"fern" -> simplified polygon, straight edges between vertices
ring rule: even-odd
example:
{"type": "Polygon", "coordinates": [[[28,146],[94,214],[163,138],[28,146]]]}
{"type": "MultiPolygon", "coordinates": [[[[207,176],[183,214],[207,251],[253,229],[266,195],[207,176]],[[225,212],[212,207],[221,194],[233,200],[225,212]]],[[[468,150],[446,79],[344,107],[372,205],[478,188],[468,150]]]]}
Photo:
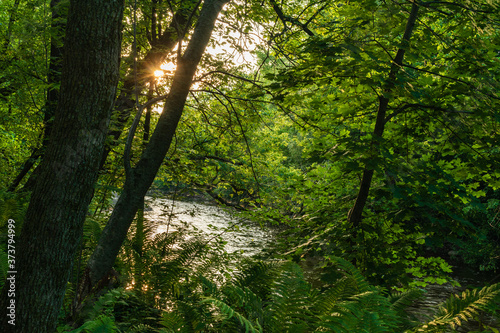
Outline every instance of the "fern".
{"type": "Polygon", "coordinates": [[[279,263],[275,262],[266,262],[258,261],[256,262],[249,262],[245,265],[242,265],[241,270],[235,273],[231,283],[236,286],[243,287],[248,287],[262,299],[265,300],[269,298],[271,293],[273,281],[275,280],[278,275],[281,268],[279,263]]]}
{"type": "Polygon", "coordinates": [[[395,313],[391,308],[389,301],[374,289],[360,294],[353,295],[346,300],[335,303],[332,307],[329,314],[324,314],[319,317],[323,320],[320,327],[329,329],[334,332],[397,332],[398,326],[397,327],[398,319],[395,313]]]}
{"type": "Polygon", "coordinates": [[[100,297],[94,304],[90,312],[89,316],[92,318],[96,317],[103,313],[111,314],[113,308],[116,303],[120,302],[123,304],[127,304],[122,300],[120,299],[123,293],[123,289],[114,289],[109,291],[100,297]]]}
{"type": "MultiPolygon", "coordinates": [[[[121,313],[115,305],[124,303],[123,290],[111,291],[101,297],[87,314],[87,321],[80,329],[107,327],[111,330],[172,332],[236,333],[251,332],[282,333],[323,331],[336,332],[398,333],[403,331],[405,310],[415,293],[402,294],[388,298],[378,289],[370,285],[360,272],[349,262],[340,258],[333,258],[342,276],[326,290],[315,290],[306,280],[300,266],[292,262],[256,262],[248,260],[229,278],[230,257],[218,247],[207,246],[205,239],[195,232],[193,236],[186,240],[185,232],[181,229],[174,232],[152,235],[152,228],[145,226],[141,248],[134,247],[132,235],[128,240],[130,246],[124,246],[120,261],[123,272],[128,272],[130,278],[142,279],[143,285],[136,298],[159,309],[169,309],[160,317],[140,320],[138,313],[128,311],[129,305],[121,313]],[[130,273],[137,264],[141,264],[140,275],[130,273]],[[155,325],[162,325],[162,330],[155,329],[155,325]],[[129,323],[119,323],[122,318],[129,323]]],[[[99,229],[89,224],[89,236],[99,229]]]]}
{"type": "Polygon", "coordinates": [[[338,257],[333,257],[332,260],[337,266],[345,272],[345,274],[355,281],[358,292],[362,293],[370,290],[370,285],[361,273],[353,264],[346,260],[342,258],[338,257]]]}
{"type": "Polygon", "coordinates": [[[466,290],[460,295],[453,295],[447,300],[440,305],[439,310],[434,320],[424,324],[416,329],[417,332],[425,332],[442,331],[447,326],[453,329],[460,327],[466,322],[475,320],[480,315],[484,313],[493,313],[499,309],[500,295],[500,283],[480,289],[466,290]]]}
{"type": "Polygon", "coordinates": [[[8,225],[10,220],[15,221],[13,225],[15,227],[14,234],[10,234],[11,237],[13,235],[17,238],[20,234],[24,217],[28,203],[29,196],[25,193],[17,193],[7,192],[4,190],[0,190],[0,288],[2,288],[5,282],[6,277],[6,273],[8,270],[7,240],[9,233],[8,225]]]}
{"type": "Polygon", "coordinates": [[[182,329],[186,324],[182,316],[177,312],[165,312],[162,317],[160,324],[164,327],[161,332],[169,333],[180,332],[184,332],[182,329]]]}
{"type": "Polygon", "coordinates": [[[153,333],[158,332],[158,329],[156,329],[150,325],[140,324],[131,328],[126,331],[128,333],[153,333]]]}
{"type": "Polygon", "coordinates": [[[330,313],[339,301],[344,300],[353,295],[357,292],[358,288],[354,279],[347,277],[343,277],[338,280],[328,289],[316,297],[314,308],[316,313],[330,313]]]}
{"type": "Polygon", "coordinates": [[[331,288],[322,292],[314,289],[307,283],[299,266],[291,262],[267,264],[261,263],[250,264],[237,273],[235,279],[220,288],[204,280],[206,298],[201,302],[214,305],[216,309],[212,309],[212,324],[216,332],[246,332],[260,329],[264,332],[309,332],[313,331],[350,332],[399,332],[399,318],[395,307],[404,307],[406,297],[401,296],[394,304],[377,289],[369,285],[359,272],[351,265],[339,260],[341,268],[345,275],[331,288]],[[254,283],[260,287],[256,289],[254,283]],[[251,267],[256,267],[252,272],[251,267]]]}
{"type": "Polygon", "coordinates": [[[25,193],[17,193],[7,192],[4,190],[0,190],[0,230],[3,231],[9,219],[12,219],[16,221],[16,228],[20,228],[28,205],[29,199],[29,194],[25,193]]]}
{"type": "Polygon", "coordinates": [[[299,266],[291,261],[283,265],[281,273],[277,278],[274,284],[270,300],[266,309],[269,319],[265,322],[268,332],[289,332],[300,329],[305,332],[308,328],[308,318],[313,315],[309,307],[310,299],[311,287],[305,280],[302,272],[299,266]]]}
{"type": "Polygon", "coordinates": [[[235,310],[230,306],[223,302],[219,300],[211,298],[206,298],[203,302],[209,303],[215,305],[221,311],[223,316],[225,317],[223,321],[226,321],[232,318],[234,318],[238,321],[240,325],[244,327],[246,333],[263,333],[262,328],[258,322],[253,323],[235,310]]]}
{"type": "Polygon", "coordinates": [[[78,333],[82,332],[95,333],[109,333],[120,332],[112,316],[102,315],[94,319],[95,320],[88,321],[80,327],[70,332],[71,333],[78,333]]]}
{"type": "Polygon", "coordinates": [[[420,289],[413,289],[403,292],[393,293],[389,296],[389,300],[392,304],[392,307],[396,312],[401,314],[406,313],[406,309],[415,301],[423,296],[424,291],[420,289]]]}
{"type": "Polygon", "coordinates": [[[353,331],[357,332],[370,333],[381,333],[390,332],[393,330],[388,330],[384,321],[377,313],[373,312],[364,312],[357,326],[353,331]]]}
{"type": "Polygon", "coordinates": [[[96,219],[91,218],[86,220],[84,225],[83,232],[83,238],[84,242],[89,244],[89,246],[93,248],[97,243],[99,239],[102,232],[102,228],[100,224],[96,219]]]}
{"type": "Polygon", "coordinates": [[[399,292],[390,294],[388,298],[389,302],[392,304],[391,307],[397,315],[398,320],[401,327],[407,329],[414,327],[417,320],[414,315],[410,314],[407,310],[416,300],[420,298],[424,295],[424,291],[420,289],[413,289],[403,292],[399,292]]]}
{"type": "Polygon", "coordinates": [[[334,332],[397,332],[400,330],[406,314],[403,310],[408,304],[412,296],[416,297],[415,293],[411,293],[404,297],[401,296],[395,303],[391,303],[389,299],[383,295],[381,291],[370,285],[362,275],[352,264],[341,258],[333,258],[334,261],[343,272],[344,276],[336,281],[330,288],[317,296],[314,305],[313,311],[321,320],[320,329],[327,329],[334,332]]]}

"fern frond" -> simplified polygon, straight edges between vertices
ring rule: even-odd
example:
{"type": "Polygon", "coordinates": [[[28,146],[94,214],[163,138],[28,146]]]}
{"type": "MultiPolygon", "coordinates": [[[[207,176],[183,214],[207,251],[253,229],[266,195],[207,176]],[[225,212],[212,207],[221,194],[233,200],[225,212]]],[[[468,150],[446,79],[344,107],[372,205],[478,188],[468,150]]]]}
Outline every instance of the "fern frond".
{"type": "Polygon", "coordinates": [[[391,308],[397,316],[399,325],[402,329],[408,329],[415,326],[418,321],[414,314],[409,311],[408,310],[413,303],[424,295],[424,291],[419,289],[413,289],[403,292],[392,293],[388,296],[388,300],[391,304],[391,308]]]}
{"type": "Polygon", "coordinates": [[[74,330],[69,333],[79,333],[83,332],[88,333],[109,333],[120,332],[112,316],[102,315],[95,319],[84,323],[81,327],[74,330]]]}
{"type": "Polygon", "coordinates": [[[7,225],[9,219],[12,219],[16,221],[16,228],[20,228],[23,220],[29,199],[29,195],[26,193],[19,193],[7,192],[4,190],[0,190],[0,231],[7,225]]]}
{"type": "Polygon", "coordinates": [[[316,297],[314,302],[313,309],[316,313],[321,314],[326,313],[330,313],[337,303],[346,299],[351,296],[355,295],[357,292],[357,285],[355,280],[348,277],[343,277],[336,281],[334,285],[324,292],[316,297]]]}
{"type": "Polygon", "coordinates": [[[97,221],[93,219],[87,219],[83,227],[83,240],[85,243],[90,242],[90,244],[97,244],[98,241],[102,232],[102,230],[101,226],[98,221],[97,221]]]}
{"type": "Polygon", "coordinates": [[[235,273],[231,283],[236,286],[243,287],[248,287],[258,295],[263,300],[267,299],[271,293],[272,285],[278,275],[281,268],[280,264],[275,262],[265,262],[259,261],[257,262],[250,262],[243,266],[239,272],[235,273]]]}
{"type": "Polygon", "coordinates": [[[354,332],[373,333],[383,333],[392,332],[392,330],[389,330],[385,324],[387,324],[380,317],[377,312],[364,312],[354,332]]]}
{"type": "Polygon", "coordinates": [[[224,320],[228,320],[234,317],[245,330],[245,333],[261,333],[263,332],[262,328],[258,322],[254,323],[247,319],[230,306],[222,301],[209,297],[202,301],[203,302],[209,303],[214,305],[221,311],[223,316],[225,317],[224,320]]]}
{"type": "Polygon", "coordinates": [[[168,237],[158,237],[148,250],[147,248],[148,255],[147,262],[144,266],[149,268],[149,273],[153,278],[150,279],[154,282],[154,289],[159,290],[165,290],[170,289],[170,286],[177,283],[187,275],[187,271],[191,270],[194,265],[189,265],[195,260],[198,253],[202,252],[205,247],[204,243],[196,239],[187,241],[180,244],[174,244],[175,237],[172,238],[168,237]]]}
{"type": "Polygon", "coordinates": [[[182,316],[180,316],[178,312],[164,312],[161,319],[160,324],[165,328],[161,330],[166,333],[182,332],[181,328],[185,326],[185,322],[182,316]]]}
{"type": "Polygon", "coordinates": [[[360,293],[368,291],[371,287],[367,281],[361,273],[353,264],[346,260],[342,258],[338,257],[334,257],[332,261],[349,276],[355,280],[358,290],[359,294],[360,293]]]}
{"type": "Polygon", "coordinates": [[[391,293],[388,299],[392,304],[392,309],[398,313],[404,313],[407,308],[415,301],[420,298],[424,295],[424,291],[420,289],[411,289],[405,292],[397,293],[391,293]]]}
{"type": "Polygon", "coordinates": [[[388,320],[385,315],[381,315],[380,313],[384,314],[384,309],[379,309],[379,312],[373,310],[366,306],[370,302],[370,298],[376,295],[372,292],[368,292],[351,298],[351,300],[338,302],[329,315],[320,316],[321,320],[320,329],[327,329],[333,332],[387,332],[396,332],[391,325],[387,323],[388,320]],[[359,301],[365,298],[365,300],[361,302],[359,301]]]}
{"type": "Polygon", "coordinates": [[[392,305],[387,298],[380,294],[380,292],[373,287],[372,290],[351,297],[351,299],[356,300],[362,309],[364,313],[368,312],[377,315],[375,316],[380,322],[380,327],[384,329],[383,333],[384,332],[391,332],[399,326],[400,322],[400,318],[397,313],[393,310],[392,305]]]}
{"type": "Polygon", "coordinates": [[[128,333],[142,333],[157,332],[158,330],[149,325],[143,324],[139,324],[135,326],[134,326],[126,331],[128,333]]]}
{"type": "Polygon", "coordinates": [[[177,311],[180,316],[182,316],[182,324],[183,324],[180,328],[179,332],[203,332],[207,330],[215,321],[210,304],[201,302],[197,296],[189,298],[185,301],[177,301],[175,311],[177,311]]]}
{"type": "Polygon", "coordinates": [[[224,295],[223,301],[240,310],[240,312],[245,314],[246,318],[254,322],[264,323],[265,319],[266,311],[264,308],[264,304],[263,300],[248,287],[240,287],[232,285],[226,285],[222,291],[224,295]]]}
{"type": "Polygon", "coordinates": [[[425,331],[429,329],[445,326],[445,325],[450,326],[453,330],[461,326],[466,322],[472,320],[482,313],[492,312],[499,309],[500,293],[500,283],[479,289],[465,290],[461,295],[453,295],[447,300],[440,305],[438,314],[435,319],[421,326],[417,331],[425,331]]]}
{"type": "Polygon", "coordinates": [[[271,332],[289,332],[302,327],[307,331],[307,327],[313,314],[310,308],[311,300],[311,288],[310,284],[306,282],[301,269],[296,263],[290,262],[286,262],[282,267],[281,273],[277,278],[274,284],[270,299],[266,308],[267,320],[265,324],[270,324],[267,329],[271,332]]]}
{"type": "Polygon", "coordinates": [[[213,282],[208,279],[202,275],[198,275],[200,276],[198,278],[201,284],[203,291],[205,295],[215,295],[219,294],[219,289],[216,283],[213,282]]]}
{"type": "Polygon", "coordinates": [[[115,304],[120,303],[126,305],[126,303],[122,300],[120,300],[121,296],[126,292],[124,290],[119,288],[120,289],[113,289],[109,291],[100,297],[94,304],[88,315],[88,317],[92,319],[97,317],[104,313],[110,315],[112,311],[115,304]]]}
{"type": "MultiPolygon", "coordinates": [[[[347,332],[371,332],[381,333],[398,332],[394,317],[387,315],[387,310],[381,307],[377,311],[367,308],[365,302],[360,302],[355,296],[355,300],[349,301],[339,302],[329,315],[320,316],[321,322],[319,329],[321,331],[327,328],[329,331],[342,333],[347,332]]],[[[361,295],[358,296],[360,298],[373,296],[372,292],[361,295]]]]}
{"type": "Polygon", "coordinates": [[[348,333],[353,332],[349,329],[355,325],[350,322],[351,317],[349,313],[344,314],[342,313],[334,313],[327,316],[319,316],[320,323],[319,328],[318,326],[317,331],[321,332],[326,331],[336,333],[348,333]]]}

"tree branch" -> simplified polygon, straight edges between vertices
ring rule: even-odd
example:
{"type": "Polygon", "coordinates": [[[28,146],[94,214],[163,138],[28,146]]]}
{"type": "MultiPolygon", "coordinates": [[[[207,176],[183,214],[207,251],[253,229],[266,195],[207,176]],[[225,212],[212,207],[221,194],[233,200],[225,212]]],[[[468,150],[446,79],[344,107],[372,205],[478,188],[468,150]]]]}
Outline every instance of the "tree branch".
{"type": "Polygon", "coordinates": [[[285,30],[289,30],[288,29],[286,22],[289,22],[301,28],[304,32],[310,36],[315,36],[315,35],[307,26],[310,21],[309,21],[305,24],[301,23],[298,19],[290,17],[285,15],[282,10],[278,5],[275,0],[269,0],[274,10],[282,22],[285,30]]]}

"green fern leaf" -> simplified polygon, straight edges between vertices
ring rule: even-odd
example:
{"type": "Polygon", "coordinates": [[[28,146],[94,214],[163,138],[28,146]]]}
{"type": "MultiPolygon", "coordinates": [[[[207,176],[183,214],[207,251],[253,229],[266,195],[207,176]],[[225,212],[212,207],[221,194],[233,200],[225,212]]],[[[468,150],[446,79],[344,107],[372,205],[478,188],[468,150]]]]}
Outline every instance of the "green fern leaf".
{"type": "Polygon", "coordinates": [[[480,290],[466,290],[460,295],[453,295],[446,301],[441,304],[435,319],[423,325],[416,330],[422,332],[423,332],[445,326],[448,326],[455,330],[466,322],[472,320],[481,313],[490,313],[499,309],[500,293],[500,283],[483,288],[480,290]]]}
{"type": "Polygon", "coordinates": [[[262,328],[257,321],[255,324],[251,322],[242,315],[235,310],[230,306],[223,302],[219,300],[209,297],[201,302],[206,302],[215,305],[222,313],[225,317],[225,320],[228,320],[234,317],[245,329],[245,333],[263,333],[262,328]]]}
{"type": "Polygon", "coordinates": [[[360,293],[368,291],[371,287],[359,270],[353,265],[348,261],[342,258],[338,257],[334,257],[333,260],[337,265],[341,269],[349,276],[355,280],[358,290],[360,293]]]}
{"type": "Polygon", "coordinates": [[[120,332],[114,321],[114,318],[106,315],[102,315],[93,320],[87,322],[79,328],[72,331],[69,333],[78,333],[82,332],[89,333],[109,333],[120,332]]]}

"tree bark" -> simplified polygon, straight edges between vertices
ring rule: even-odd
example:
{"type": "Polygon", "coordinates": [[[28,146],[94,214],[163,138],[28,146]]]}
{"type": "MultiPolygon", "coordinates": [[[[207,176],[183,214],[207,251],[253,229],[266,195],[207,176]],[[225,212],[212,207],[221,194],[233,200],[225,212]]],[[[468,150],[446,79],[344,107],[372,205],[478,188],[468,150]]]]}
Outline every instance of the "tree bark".
{"type": "Polygon", "coordinates": [[[195,30],[183,56],[178,59],[177,69],[174,75],[172,86],[168,98],[155,130],[148,144],[136,166],[129,171],[124,186],[123,191],[101,236],[98,244],[87,265],[85,277],[80,290],[81,300],[92,291],[93,287],[111,270],[117,255],[137,211],[146,193],[153,181],[160,166],[169,148],[178,123],[181,117],[184,107],[195,72],[211,36],[217,18],[223,6],[228,0],[206,0],[203,5],[195,30]]]}
{"type": "MultiPolygon", "coordinates": [[[[382,138],[386,121],[386,114],[388,105],[390,100],[389,96],[394,88],[397,74],[402,65],[406,48],[408,48],[411,36],[417,19],[419,6],[416,2],[413,2],[410,14],[408,19],[402,41],[402,46],[398,51],[395,58],[392,63],[387,83],[383,89],[383,93],[379,98],[379,105],[371,145],[371,158],[375,159],[378,155],[380,141],[382,138]]],[[[358,227],[362,220],[363,211],[367,201],[374,173],[374,169],[370,167],[365,166],[357,198],[354,205],[348,215],[348,220],[354,228],[358,227]]]]}
{"type": "Polygon", "coordinates": [[[8,278],[14,278],[5,283],[0,300],[0,307],[4,311],[14,303],[15,309],[0,317],[0,332],[50,333],[54,332],[77,248],[81,237],[83,224],[95,183],[119,76],[119,62],[121,47],[121,24],[123,12],[123,0],[75,0],[71,2],[68,19],[60,94],[50,141],[43,160],[39,177],[34,188],[19,241],[15,243],[15,261],[9,269],[8,278]]]}

